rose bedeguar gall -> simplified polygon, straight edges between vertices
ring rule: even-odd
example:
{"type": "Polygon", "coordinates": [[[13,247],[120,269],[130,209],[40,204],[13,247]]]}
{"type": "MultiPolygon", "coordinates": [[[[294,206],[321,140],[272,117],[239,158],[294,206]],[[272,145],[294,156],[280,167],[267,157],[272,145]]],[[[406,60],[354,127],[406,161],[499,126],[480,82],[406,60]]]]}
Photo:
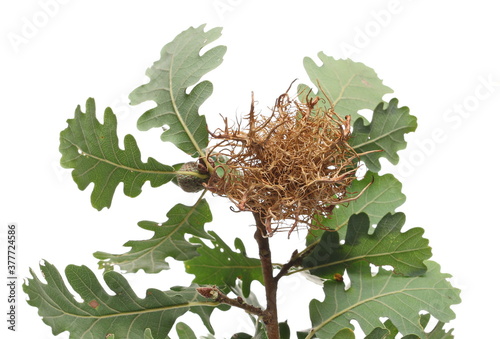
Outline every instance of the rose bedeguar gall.
{"type": "Polygon", "coordinates": [[[349,185],[356,179],[360,155],[347,143],[351,135],[350,116],[343,118],[336,114],[333,107],[325,108],[317,107],[318,97],[302,103],[292,99],[286,93],[279,96],[269,117],[254,113],[253,97],[250,112],[244,119],[248,123],[243,129],[241,122],[229,127],[228,119],[224,118],[224,128],[211,132],[211,137],[218,143],[210,149],[209,154],[225,157],[225,163],[216,166],[215,175],[211,175],[206,186],[210,191],[230,199],[240,211],[251,211],[260,215],[269,236],[278,231],[287,230],[291,232],[299,226],[322,227],[319,223],[320,217],[331,215],[335,206],[356,199],[357,197],[347,197],[349,185]]]}

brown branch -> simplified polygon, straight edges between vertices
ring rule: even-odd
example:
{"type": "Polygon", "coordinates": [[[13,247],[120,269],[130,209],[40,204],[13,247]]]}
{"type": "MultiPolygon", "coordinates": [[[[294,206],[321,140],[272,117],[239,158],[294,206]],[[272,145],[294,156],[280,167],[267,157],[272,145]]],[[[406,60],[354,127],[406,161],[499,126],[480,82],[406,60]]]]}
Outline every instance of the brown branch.
{"type": "Polygon", "coordinates": [[[279,272],[274,279],[275,279],[276,283],[278,283],[279,279],[288,273],[288,272],[293,266],[297,266],[301,262],[303,257],[299,255],[297,250],[295,250],[292,254],[292,255],[288,263],[284,264],[279,272]]]}
{"type": "Polygon", "coordinates": [[[289,270],[293,267],[295,266],[299,266],[302,264],[302,260],[310,254],[316,246],[318,244],[316,243],[309,246],[305,249],[299,253],[297,250],[294,251],[289,261],[285,264],[281,266],[281,269],[274,279],[275,279],[276,283],[278,283],[279,279],[288,274],[289,270]]]}
{"type": "Polygon", "coordinates": [[[229,297],[222,292],[215,286],[211,287],[203,287],[197,288],[197,292],[204,297],[208,299],[211,299],[217,302],[227,304],[231,306],[237,307],[242,309],[249,313],[262,317],[264,315],[264,311],[260,307],[256,307],[250,304],[245,303],[245,302],[240,296],[234,299],[229,297]]]}
{"type": "Polygon", "coordinates": [[[273,276],[273,266],[271,258],[271,252],[266,227],[262,220],[262,215],[254,212],[253,214],[255,219],[257,228],[254,237],[258,244],[259,252],[263,274],[266,296],[267,307],[263,314],[262,319],[266,327],[267,335],[269,339],[280,339],[279,331],[277,307],[277,281],[273,276]]]}

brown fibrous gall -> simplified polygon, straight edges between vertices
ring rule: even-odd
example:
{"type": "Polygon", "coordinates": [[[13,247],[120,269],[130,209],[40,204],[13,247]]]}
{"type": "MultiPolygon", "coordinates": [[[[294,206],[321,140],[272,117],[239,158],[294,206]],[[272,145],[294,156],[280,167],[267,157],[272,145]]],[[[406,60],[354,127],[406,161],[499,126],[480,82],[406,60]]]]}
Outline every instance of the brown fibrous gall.
{"type": "Polygon", "coordinates": [[[286,93],[278,97],[270,115],[266,117],[255,113],[253,95],[249,114],[243,118],[248,123],[243,129],[241,123],[234,123],[231,127],[224,117],[224,128],[210,132],[212,139],[217,143],[208,151],[212,156],[225,158],[224,162],[217,165],[206,186],[208,190],[230,199],[239,211],[251,211],[259,216],[266,227],[267,237],[278,231],[288,230],[290,232],[302,226],[321,228],[321,219],[330,216],[335,206],[356,199],[347,191],[355,177],[359,164],[359,154],[347,143],[351,135],[350,116],[342,117],[335,113],[334,108],[317,107],[319,98],[308,99],[304,104],[292,98],[286,93]]]}

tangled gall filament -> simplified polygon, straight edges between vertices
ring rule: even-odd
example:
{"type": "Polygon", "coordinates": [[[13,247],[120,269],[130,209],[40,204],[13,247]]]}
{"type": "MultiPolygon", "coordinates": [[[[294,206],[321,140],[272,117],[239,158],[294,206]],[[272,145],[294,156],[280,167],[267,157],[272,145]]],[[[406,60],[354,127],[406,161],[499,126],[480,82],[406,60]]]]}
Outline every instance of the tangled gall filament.
{"type": "Polygon", "coordinates": [[[260,215],[270,237],[274,232],[286,229],[290,232],[300,225],[317,227],[321,217],[330,215],[336,205],[352,200],[346,197],[347,189],[355,178],[358,167],[359,155],[347,144],[350,137],[350,119],[338,116],[333,109],[315,108],[319,98],[314,98],[303,103],[292,100],[287,93],[279,96],[269,118],[255,113],[253,96],[250,112],[245,118],[247,125],[243,130],[240,124],[229,126],[228,120],[224,118],[224,128],[216,130],[211,136],[217,143],[209,152],[226,158],[225,163],[219,165],[216,170],[219,175],[212,175],[207,185],[208,189],[217,194],[228,197],[240,211],[251,211],[260,215]]]}

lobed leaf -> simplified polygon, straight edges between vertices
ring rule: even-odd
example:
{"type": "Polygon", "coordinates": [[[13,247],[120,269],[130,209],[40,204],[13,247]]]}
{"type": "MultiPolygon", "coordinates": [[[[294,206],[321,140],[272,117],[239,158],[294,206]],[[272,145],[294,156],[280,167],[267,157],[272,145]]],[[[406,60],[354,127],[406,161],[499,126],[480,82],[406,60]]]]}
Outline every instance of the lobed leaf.
{"type": "Polygon", "coordinates": [[[245,247],[242,241],[237,237],[234,242],[235,247],[238,252],[233,251],[215,232],[210,231],[208,232],[213,238],[212,243],[215,248],[211,248],[204,244],[200,239],[194,238],[190,241],[201,245],[197,250],[200,255],[185,262],[186,272],[195,275],[193,282],[199,284],[204,284],[235,287],[237,279],[242,280],[242,290],[245,297],[249,296],[250,292],[250,284],[254,279],[264,284],[260,260],[247,257],[245,247]]]}
{"type": "Polygon", "coordinates": [[[321,52],[317,55],[323,64],[319,66],[309,57],[304,58],[304,67],[311,81],[318,89],[316,92],[311,88],[306,85],[299,85],[298,90],[302,102],[305,102],[307,97],[313,97],[317,96],[321,98],[317,105],[327,107],[332,103],[336,113],[342,116],[350,115],[353,122],[360,118],[366,121],[357,111],[364,109],[371,109],[380,102],[385,94],[394,92],[390,88],[384,85],[373,69],[361,63],[353,61],[349,59],[335,59],[321,52]]]}
{"type": "Polygon", "coordinates": [[[358,119],[354,122],[352,136],[348,143],[359,153],[374,151],[383,151],[362,155],[361,159],[371,171],[378,172],[381,168],[379,160],[381,157],[385,157],[393,164],[397,164],[399,160],[398,151],[406,148],[405,134],[416,131],[417,125],[417,118],[411,115],[410,116],[408,107],[398,107],[398,100],[394,98],[389,102],[387,106],[382,102],[375,108],[371,122],[366,125],[364,119],[358,119]]]}
{"type": "MultiPolygon", "coordinates": [[[[453,339],[454,337],[453,333],[453,329],[447,331],[442,327],[446,324],[442,322],[438,322],[435,327],[431,330],[431,332],[426,333],[426,335],[425,339],[453,339]]],[[[403,337],[403,339],[419,339],[417,338],[403,337]]]]}
{"type": "Polygon", "coordinates": [[[102,252],[93,253],[95,258],[100,259],[99,266],[118,265],[123,270],[127,272],[134,273],[141,269],[148,273],[156,273],[170,268],[165,259],[170,256],[176,260],[187,260],[199,255],[196,250],[200,245],[189,242],[185,240],[185,235],[190,234],[194,236],[207,239],[212,239],[203,229],[204,224],[212,220],[212,216],[208,204],[205,199],[201,199],[193,206],[187,206],[180,204],[175,205],[167,214],[168,220],[160,224],[156,222],[148,221],[142,221],[138,223],[139,227],[154,232],[154,236],[150,240],[133,241],[129,241],[123,245],[132,248],[129,252],[122,254],[113,254],[102,252]]]}
{"type": "MultiPolygon", "coordinates": [[[[192,304],[189,311],[198,315],[210,333],[214,334],[214,330],[210,322],[210,317],[214,309],[215,308],[206,307],[203,303],[199,305],[192,304]]],[[[193,293],[193,289],[199,288],[199,285],[194,284],[190,287],[176,286],[171,288],[171,291],[175,291],[180,295],[187,299],[191,298],[193,293]]],[[[218,304],[217,308],[223,311],[230,309],[230,306],[226,304],[218,304]]],[[[196,291],[196,300],[206,300],[206,298],[200,295],[196,291]]]]}
{"type": "Polygon", "coordinates": [[[194,156],[203,155],[203,150],[208,144],[208,133],[205,117],[199,115],[198,109],[213,92],[213,85],[208,81],[199,82],[201,77],[221,64],[222,58],[226,51],[226,46],[217,46],[200,55],[200,50],[221,36],[221,28],[215,28],[205,32],[203,25],[197,28],[192,27],[181,33],[171,42],[162,48],[160,58],[147,70],[146,75],[150,78],[150,82],[139,87],[130,93],[129,97],[133,105],[151,100],[156,102],[157,106],[145,112],[138,120],[138,129],[143,130],[148,130],[154,127],[161,127],[167,124],[170,128],[163,132],[162,141],[169,141],[185,152],[194,156]],[[188,94],[188,87],[194,86],[188,94]]]}
{"type": "Polygon", "coordinates": [[[308,256],[303,259],[303,267],[309,269],[312,274],[328,279],[333,279],[335,274],[342,274],[346,268],[358,261],[362,260],[378,266],[389,265],[393,267],[395,273],[407,276],[416,276],[424,274],[426,270],[425,261],[431,257],[431,249],[428,244],[428,240],[422,237],[424,230],[420,228],[413,228],[403,233],[401,231],[405,221],[404,213],[388,214],[380,220],[373,234],[368,234],[371,226],[369,217],[363,213],[350,217],[345,242],[341,246],[338,232],[325,232],[318,244],[308,256]]]}
{"type": "Polygon", "coordinates": [[[51,327],[54,336],[68,330],[71,338],[80,339],[103,338],[111,334],[118,338],[128,338],[132,339],[144,337],[146,329],[151,329],[151,336],[157,339],[168,338],[168,334],[177,319],[192,308],[205,308],[205,313],[197,312],[205,323],[210,314],[218,304],[207,300],[198,294],[195,287],[173,289],[165,292],[155,289],[147,289],[145,298],[139,298],[134,292],[123,276],[116,272],[111,271],[104,274],[104,280],[109,288],[113,291],[114,295],[109,295],[103,288],[92,271],[84,266],[69,265],[65,271],[68,282],[75,291],[82,298],[84,302],[77,301],[68,289],[57,269],[47,262],[39,267],[47,283],[43,283],[31,269],[32,277],[23,285],[23,289],[29,296],[28,304],[39,309],[39,314],[45,323],[51,327]]]}
{"type": "MultiPolygon", "coordinates": [[[[404,336],[402,339],[453,339],[454,337],[452,333],[453,329],[446,332],[443,328],[445,323],[438,321],[434,328],[431,329],[430,332],[426,331],[425,336],[426,337],[420,338],[417,336],[412,334],[404,336]]],[[[400,332],[398,330],[390,320],[384,322],[385,328],[389,330],[390,334],[382,339],[395,339],[397,334],[400,332]]],[[[430,314],[426,313],[420,315],[420,324],[422,328],[426,328],[429,322],[430,318],[430,314]]]]}
{"type": "Polygon", "coordinates": [[[449,306],[460,303],[459,290],[452,287],[448,280],[451,275],[441,273],[439,265],[431,261],[424,262],[428,268],[425,275],[417,277],[401,277],[381,269],[376,276],[372,276],[368,262],[358,262],[346,269],[352,285],[346,291],[344,283],[333,281],[327,281],[324,285],[325,301],[313,300],[310,304],[310,315],[313,327],[306,338],[330,338],[340,330],[344,328],[354,328],[350,322],[353,318],[358,322],[365,333],[370,333],[378,327],[384,327],[380,320],[381,317],[388,317],[400,331],[404,335],[414,334],[425,339],[424,329],[420,323],[419,311],[424,310],[428,312],[440,321],[448,322],[456,316],[449,306]]]}
{"type": "MultiPolygon", "coordinates": [[[[386,174],[381,176],[376,173],[368,171],[362,180],[356,180],[350,185],[348,198],[356,196],[368,185],[370,185],[362,195],[357,199],[347,204],[337,205],[332,214],[327,218],[321,219],[321,227],[336,230],[339,234],[340,239],[345,239],[346,226],[350,217],[354,214],[365,213],[368,215],[372,224],[376,224],[388,213],[392,213],[405,202],[406,198],[402,191],[402,184],[391,174],[386,174]]],[[[324,232],[322,229],[311,230],[307,238],[307,245],[313,245],[318,242],[324,232]]]]}
{"type": "Polygon", "coordinates": [[[149,180],[152,187],[158,187],[168,182],[174,178],[175,172],[173,167],[162,164],[150,157],[146,163],[141,162],[141,154],[133,136],[127,135],[124,139],[124,150],[120,149],[118,144],[116,116],[109,107],[104,112],[104,123],[100,124],[96,117],[96,112],[94,99],[89,98],[86,103],[86,113],[82,112],[79,105],[76,110],[74,118],[67,120],[68,127],[60,133],[60,145],[59,150],[62,154],[61,165],[65,168],[73,168],[72,175],[80,190],[85,190],[90,183],[94,183],[91,198],[92,206],[99,210],[105,207],[110,207],[115,190],[119,183],[123,182],[125,196],[136,197],[141,193],[143,184],[149,180]]]}
{"type": "MultiPolygon", "coordinates": [[[[453,329],[447,331],[443,328],[445,324],[444,322],[439,321],[431,331],[426,333],[425,339],[453,339],[454,337],[453,333],[453,329]]],[[[406,336],[401,339],[420,339],[415,336],[414,337],[408,336],[406,336]]],[[[421,316],[421,318],[430,318],[430,317],[429,313],[425,315],[421,316]]],[[[421,325],[425,327],[424,323],[421,325]]]]}

